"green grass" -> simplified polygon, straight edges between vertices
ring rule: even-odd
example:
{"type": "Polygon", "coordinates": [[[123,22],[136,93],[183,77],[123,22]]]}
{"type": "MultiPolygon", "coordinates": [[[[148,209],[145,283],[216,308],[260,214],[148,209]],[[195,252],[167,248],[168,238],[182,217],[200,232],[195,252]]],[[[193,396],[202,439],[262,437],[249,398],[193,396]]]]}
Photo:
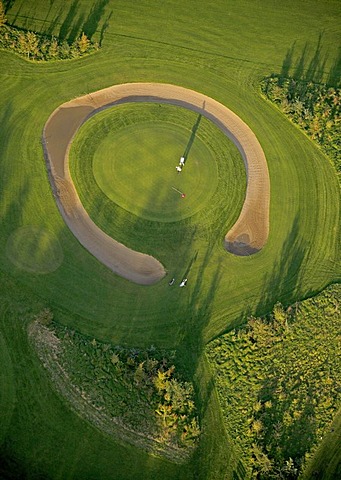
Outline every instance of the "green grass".
{"type": "MultiPolygon", "coordinates": [[[[169,242],[172,242],[172,252],[177,249],[177,243],[188,229],[198,229],[200,235],[212,230],[218,222],[227,222],[231,225],[239,214],[245,193],[246,182],[244,165],[237,148],[208,120],[184,109],[169,106],[139,105],[116,107],[93,118],[82,127],[71,148],[70,166],[81,200],[94,221],[111,236],[121,238],[128,230],[127,223],[134,225],[137,232],[146,232],[146,242],[139,236],[140,248],[150,249],[157,242],[167,242],[163,253],[169,256],[169,242]],[[174,168],[188,148],[186,165],[179,175],[174,168]],[[115,142],[123,142],[129,151],[123,160],[121,150],[115,142]],[[117,220],[124,214],[124,228],[117,220]],[[174,188],[186,195],[183,199],[174,188]],[[193,136],[193,130],[198,122],[198,128],[193,136]],[[177,225],[163,224],[177,221],[177,225]],[[135,141],[144,146],[138,148],[135,141]],[[144,218],[155,222],[144,222],[144,218]]],[[[176,262],[176,258],[167,261],[172,264],[176,262]]]]}
{"type": "Polygon", "coordinates": [[[114,208],[100,194],[99,189],[113,202],[127,211],[145,219],[160,222],[174,222],[193,215],[201,210],[212,210],[211,204],[217,204],[223,195],[233,217],[241,209],[246,183],[244,166],[239,152],[218,129],[205,119],[184,109],[164,105],[139,104],[120,106],[98,114],[84,125],[74,140],[71,152],[70,167],[82,199],[93,219],[97,222],[99,201],[95,197],[100,196],[100,200],[106,210],[114,208]],[[188,152],[185,166],[180,174],[175,170],[180,158],[188,152]],[[222,191],[222,185],[230,185],[228,196],[222,191]],[[218,181],[222,176],[226,176],[218,191],[218,181]],[[186,193],[185,201],[178,191],[186,193]]]}
{"type": "MultiPolygon", "coordinates": [[[[102,10],[93,2],[82,0],[67,9],[61,0],[50,2],[39,1],[15,2],[6,15],[15,25],[52,33],[79,31],[87,20],[91,28],[95,27],[94,40],[102,40],[102,48],[98,53],[79,60],[41,64],[30,63],[10,53],[0,51],[0,115],[2,127],[0,131],[0,252],[1,300],[10,310],[2,311],[1,328],[14,371],[16,400],[7,428],[0,456],[33,476],[39,471],[46,478],[137,478],[143,473],[146,479],[186,478],[223,479],[243,470],[223,427],[210,372],[201,353],[204,343],[244,321],[249,313],[260,315],[270,311],[277,300],[288,304],[317,293],[330,283],[340,280],[339,190],[336,176],[328,160],[314,144],[275,107],[261,97],[259,83],[266,76],[284,71],[293,74],[302,60],[304,73],[310,78],[335,81],[340,72],[337,66],[338,55],[339,1],[312,2],[243,0],[236,2],[170,1],[156,6],[151,2],[109,1],[102,10]],[[167,279],[152,287],[136,286],[114,275],[83,249],[64,224],[51,193],[41,146],[41,132],[48,117],[57,106],[73,97],[118,83],[136,81],[170,82],[200,91],[218,100],[234,111],[253,129],[266,154],[271,180],[270,234],[268,244],[259,254],[245,258],[234,257],[223,250],[223,236],[238,214],[239,202],[232,203],[222,212],[221,196],[217,206],[213,205],[206,220],[199,212],[178,222],[160,222],[143,219],[116,205],[113,225],[111,211],[99,210],[98,220],[119,240],[136,249],[155,255],[178,280],[185,273],[189,279],[187,289],[168,288],[167,279]],[[123,345],[143,347],[153,345],[178,349],[184,366],[195,380],[197,399],[204,434],[192,462],[180,468],[126,446],[119,446],[73,415],[54,393],[37,358],[27,344],[25,324],[45,305],[53,309],[57,321],[97,339],[123,345]],[[63,261],[58,269],[45,274],[32,273],[13,266],[6,252],[9,239],[20,227],[41,227],[59,241],[63,252],[63,261]]],[[[4,391],[13,391],[10,375],[0,376],[4,391]]]]}
{"type": "MultiPolygon", "coordinates": [[[[1,363],[0,378],[1,389],[0,400],[0,422],[1,426],[0,445],[2,444],[6,437],[7,430],[10,424],[15,403],[15,387],[12,362],[10,354],[4,337],[1,333],[0,340],[1,363]]],[[[0,314],[4,315],[5,311],[3,308],[0,314]]]]}
{"type": "Polygon", "coordinates": [[[11,263],[18,268],[31,273],[38,273],[45,274],[55,271],[61,264],[63,260],[63,255],[62,248],[57,238],[43,228],[31,226],[17,228],[9,238],[6,247],[6,254],[11,263]]]}

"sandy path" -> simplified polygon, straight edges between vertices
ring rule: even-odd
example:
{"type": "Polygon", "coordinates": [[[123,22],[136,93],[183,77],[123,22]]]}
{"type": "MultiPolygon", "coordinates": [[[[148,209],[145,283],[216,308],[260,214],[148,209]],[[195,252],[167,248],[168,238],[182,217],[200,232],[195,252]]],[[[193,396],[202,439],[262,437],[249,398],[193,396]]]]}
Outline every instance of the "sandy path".
{"type": "Polygon", "coordinates": [[[249,255],[258,251],[264,246],[268,238],[269,222],[270,184],[267,165],[264,153],[254,133],[239,117],[223,105],[209,97],[194,91],[170,84],[144,83],[132,83],[113,86],[75,99],[63,104],[52,113],[44,128],[43,135],[43,145],[51,183],[58,207],[67,225],[82,245],[87,249],[99,260],[117,274],[136,283],[146,285],[155,283],[164,277],[166,272],[161,263],[151,256],[135,251],[116,241],[100,230],[90,218],[81,203],[69,172],[68,157],[71,142],[79,127],[90,117],[102,109],[118,104],[130,102],[151,102],[175,104],[200,113],[215,123],[237,146],[244,160],[247,173],[247,188],[245,200],[239,218],[225,237],[225,249],[237,255],[249,255]]]}

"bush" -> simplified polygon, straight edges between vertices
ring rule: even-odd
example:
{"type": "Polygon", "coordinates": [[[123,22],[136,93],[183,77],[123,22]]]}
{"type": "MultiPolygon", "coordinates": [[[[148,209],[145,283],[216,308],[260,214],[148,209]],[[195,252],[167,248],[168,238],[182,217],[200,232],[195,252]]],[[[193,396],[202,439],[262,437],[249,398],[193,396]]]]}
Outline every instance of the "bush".
{"type": "MultiPolygon", "coordinates": [[[[88,39],[84,33],[70,45],[65,41],[61,42],[58,38],[45,36],[32,32],[18,29],[5,24],[0,25],[0,48],[12,51],[30,60],[38,61],[61,60],[81,57],[98,50],[100,45],[93,43],[88,39]]],[[[0,19],[1,22],[1,14],[0,19]]]]}
{"type": "Polygon", "coordinates": [[[151,437],[166,445],[183,448],[194,447],[200,433],[194,401],[194,392],[192,384],[181,379],[173,365],[174,353],[156,349],[152,347],[146,350],[130,349],[102,343],[95,339],[91,339],[55,323],[49,329],[59,340],[59,352],[57,362],[62,370],[66,372],[71,384],[97,409],[112,417],[118,419],[130,429],[151,437]]]}
{"type": "Polygon", "coordinates": [[[328,86],[324,84],[316,84],[312,82],[298,81],[292,78],[285,78],[277,76],[272,76],[264,79],[261,85],[262,93],[279,107],[293,122],[297,124],[315,141],[329,157],[332,161],[339,176],[341,172],[341,125],[340,121],[341,107],[341,89],[328,86]]]}
{"type": "Polygon", "coordinates": [[[341,393],[339,388],[340,364],[338,357],[338,341],[340,318],[339,303],[341,292],[341,285],[334,285],[314,298],[304,301],[286,309],[279,304],[275,305],[273,313],[265,318],[252,318],[245,327],[233,331],[211,342],[206,349],[208,358],[214,371],[218,393],[227,429],[241,449],[244,461],[258,478],[297,478],[293,472],[298,472],[307,453],[312,453],[329,426],[341,403],[341,393]]]}

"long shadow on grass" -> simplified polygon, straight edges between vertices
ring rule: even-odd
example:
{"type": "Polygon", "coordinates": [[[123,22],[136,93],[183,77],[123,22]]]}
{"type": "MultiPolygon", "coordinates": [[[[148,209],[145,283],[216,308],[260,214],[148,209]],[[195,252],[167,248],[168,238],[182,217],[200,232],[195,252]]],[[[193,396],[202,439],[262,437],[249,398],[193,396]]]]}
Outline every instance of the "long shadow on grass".
{"type": "Polygon", "coordinates": [[[279,75],[280,86],[285,78],[291,78],[296,81],[320,83],[324,82],[331,86],[336,86],[340,84],[341,66],[341,47],[329,71],[324,70],[328,59],[328,53],[325,53],[323,32],[320,32],[316,43],[306,42],[301,52],[296,50],[296,41],[291,45],[284,57],[280,73],[272,72],[275,76],[279,75]]]}
{"type": "Polygon", "coordinates": [[[63,41],[67,39],[71,29],[73,28],[74,21],[74,17],[76,16],[77,11],[79,7],[79,0],[74,0],[70,5],[69,9],[63,21],[59,30],[59,37],[61,41],[63,41]]]}
{"type": "Polygon", "coordinates": [[[215,272],[207,271],[212,257],[214,247],[208,244],[196,276],[195,282],[188,300],[187,317],[182,329],[181,344],[179,348],[179,357],[195,382],[197,394],[197,402],[203,433],[198,447],[193,457],[194,473],[195,478],[205,480],[212,478],[232,478],[235,467],[239,471],[244,471],[243,464],[237,462],[233,449],[233,445],[227,436],[223,424],[215,388],[215,383],[204,353],[205,341],[202,334],[210,320],[216,292],[222,277],[222,265],[218,262],[215,272]]]}
{"type": "Polygon", "coordinates": [[[13,6],[15,2],[15,0],[3,0],[4,10],[5,8],[5,13],[7,13],[13,6]]]}
{"type": "MultiPolygon", "coordinates": [[[[187,380],[194,380],[200,419],[204,433],[192,460],[193,478],[205,480],[212,478],[225,478],[227,471],[232,471],[237,462],[222,423],[215,388],[215,383],[205,358],[203,332],[210,321],[216,293],[222,277],[222,265],[218,262],[213,270],[211,262],[216,244],[208,242],[204,249],[196,250],[196,236],[200,234],[200,226],[193,225],[190,219],[178,222],[151,222],[125,213],[121,216],[117,215],[114,221],[116,226],[128,232],[131,242],[129,246],[133,247],[141,241],[138,234],[139,229],[148,237],[145,245],[152,245],[158,257],[168,268],[168,275],[162,286],[173,300],[169,306],[171,310],[170,320],[169,335],[177,335],[177,368],[187,380]],[[180,281],[184,278],[188,278],[187,286],[179,288],[180,281]],[[174,276],[176,281],[170,287],[168,283],[174,276]],[[211,462],[206,462],[209,455],[211,462]],[[127,224],[127,217],[131,223],[127,224]],[[172,258],[174,262],[173,270],[172,258]]],[[[172,192],[165,191],[163,185],[155,185],[141,212],[141,218],[153,207],[156,197],[166,200],[172,192]]],[[[144,299],[136,295],[133,300],[137,310],[145,308],[144,299]]],[[[123,343],[129,342],[130,331],[121,338],[123,343]]],[[[131,329],[139,328],[135,322],[131,322],[131,329]]],[[[163,331],[169,328],[163,319],[163,331]]],[[[155,333],[151,332],[151,338],[156,337],[155,333]]],[[[240,463],[239,471],[244,470],[240,463]]],[[[199,117],[195,126],[201,121],[199,117]]],[[[156,322],[155,330],[159,328],[156,322]]],[[[165,302],[169,301],[165,295],[165,302]]]]}
{"type": "Polygon", "coordinates": [[[293,220],[292,226],[274,263],[272,268],[272,272],[266,275],[263,281],[263,287],[260,293],[258,305],[254,308],[246,304],[241,314],[232,322],[230,322],[228,330],[220,332],[218,336],[244,324],[251,315],[260,317],[272,311],[275,303],[280,302],[284,305],[288,305],[294,302],[299,298],[310,296],[313,292],[307,292],[302,290],[302,278],[304,275],[304,261],[307,254],[307,242],[301,237],[300,228],[299,213],[297,213],[293,220]]]}
{"type": "MultiPolygon", "coordinates": [[[[93,6],[83,26],[83,31],[90,40],[99,27],[99,25],[105,12],[106,7],[110,0],[98,0],[93,6]]],[[[101,31],[102,36],[104,31],[101,31]]],[[[104,22],[107,23],[107,20],[104,22]]]]}
{"type": "MultiPolygon", "coordinates": [[[[15,25],[18,17],[24,19],[23,29],[29,29],[32,24],[41,25],[38,30],[43,34],[48,35],[57,35],[61,41],[66,41],[70,44],[74,42],[77,37],[84,32],[90,40],[96,32],[100,29],[100,43],[102,42],[108,28],[111,13],[104,21],[105,9],[108,4],[109,0],[99,0],[90,7],[85,8],[79,0],[73,0],[66,10],[64,7],[59,9],[52,19],[49,18],[54,1],[50,0],[50,5],[44,19],[36,17],[34,10],[31,14],[24,17],[20,15],[21,9],[24,4],[23,0],[10,24],[15,25]],[[104,24],[100,27],[101,21],[104,24]]],[[[13,7],[14,1],[7,1],[6,12],[13,7]]]]}
{"type": "MultiPolygon", "coordinates": [[[[14,193],[14,189],[10,187],[13,176],[13,165],[10,166],[4,165],[2,159],[6,158],[6,154],[10,141],[13,130],[13,126],[11,119],[13,112],[12,102],[10,102],[1,110],[0,123],[2,127],[0,131],[0,164],[1,168],[0,187],[0,197],[1,213],[0,221],[2,234],[4,234],[9,224],[13,230],[21,224],[21,206],[26,200],[28,192],[28,187],[27,182],[20,186],[20,190],[15,197],[14,193]],[[12,200],[9,204],[8,199],[10,198],[15,198],[18,200],[12,200]],[[10,190],[12,194],[8,194],[10,190]]],[[[10,230],[7,234],[9,236],[11,232],[10,230]]]]}
{"type": "Polygon", "coordinates": [[[190,138],[183,154],[184,162],[186,163],[188,157],[194,141],[196,136],[196,134],[200,124],[202,116],[203,115],[199,114],[195,124],[194,125],[192,129],[190,138]]]}
{"type": "Polygon", "coordinates": [[[106,32],[108,29],[110,25],[110,21],[112,16],[113,11],[110,12],[110,13],[103,23],[103,24],[100,30],[99,46],[102,46],[104,37],[106,32]]]}
{"type": "Polygon", "coordinates": [[[285,304],[291,303],[303,294],[301,287],[301,280],[304,273],[302,269],[304,260],[307,253],[307,246],[306,241],[301,237],[300,228],[299,214],[297,213],[293,221],[292,227],[285,240],[277,259],[274,264],[272,272],[265,279],[263,285],[263,290],[261,294],[259,303],[255,312],[258,317],[272,310],[274,304],[279,301],[285,304]]]}

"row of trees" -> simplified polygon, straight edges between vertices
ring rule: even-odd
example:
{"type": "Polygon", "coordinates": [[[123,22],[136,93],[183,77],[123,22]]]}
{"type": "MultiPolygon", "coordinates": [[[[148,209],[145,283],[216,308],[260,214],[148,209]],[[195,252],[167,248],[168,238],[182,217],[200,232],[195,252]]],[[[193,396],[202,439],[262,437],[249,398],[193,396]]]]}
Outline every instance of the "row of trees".
{"type": "Polygon", "coordinates": [[[293,122],[298,124],[310,137],[318,143],[334,163],[339,175],[341,172],[341,125],[340,121],[341,107],[341,93],[340,88],[332,87],[322,84],[317,84],[291,78],[285,78],[277,76],[272,76],[265,79],[261,84],[261,88],[266,97],[278,105],[281,109],[293,122]]]}
{"type": "Polygon", "coordinates": [[[0,48],[11,50],[21,55],[30,60],[41,61],[77,58],[95,51],[99,48],[98,44],[93,42],[83,33],[75,41],[70,44],[66,41],[61,42],[58,38],[41,35],[30,31],[21,30],[7,24],[4,8],[0,0],[0,48]]]}

